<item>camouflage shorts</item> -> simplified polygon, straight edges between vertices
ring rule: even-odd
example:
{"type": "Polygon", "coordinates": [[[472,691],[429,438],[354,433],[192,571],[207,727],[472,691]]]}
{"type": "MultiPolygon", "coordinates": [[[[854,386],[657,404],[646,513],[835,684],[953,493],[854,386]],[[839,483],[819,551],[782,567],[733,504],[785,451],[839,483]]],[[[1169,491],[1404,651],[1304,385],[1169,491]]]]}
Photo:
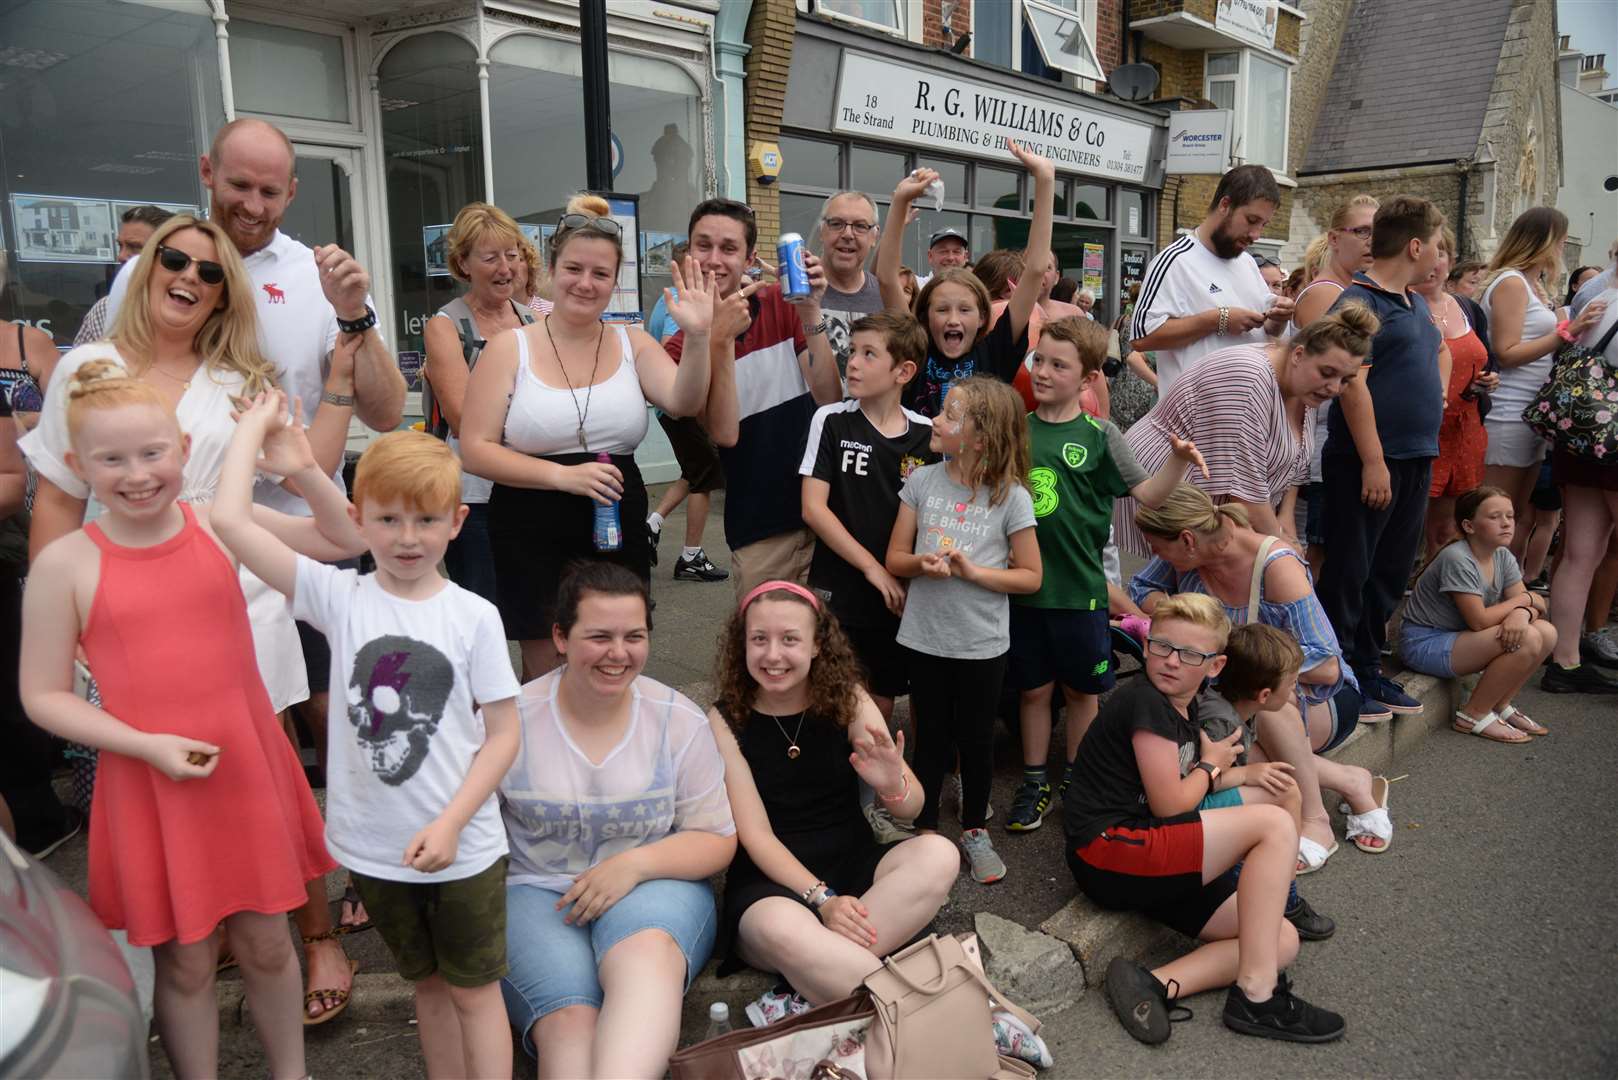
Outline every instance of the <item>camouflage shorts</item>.
{"type": "Polygon", "coordinates": [[[354,872],[351,878],[373,922],[395,958],[401,977],[415,982],[437,973],[454,986],[475,987],[497,981],[507,974],[505,905],[507,860],[503,855],[489,868],[467,879],[432,883],[415,883],[373,878],[354,872]]]}

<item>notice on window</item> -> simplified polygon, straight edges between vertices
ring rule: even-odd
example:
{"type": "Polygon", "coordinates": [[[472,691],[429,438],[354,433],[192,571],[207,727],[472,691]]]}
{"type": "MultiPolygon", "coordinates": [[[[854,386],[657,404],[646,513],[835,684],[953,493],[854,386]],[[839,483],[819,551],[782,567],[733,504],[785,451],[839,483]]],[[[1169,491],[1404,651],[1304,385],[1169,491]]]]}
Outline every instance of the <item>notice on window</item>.
{"type": "Polygon", "coordinates": [[[1279,13],[1277,0],[1217,0],[1215,15],[1215,25],[1218,30],[1250,43],[1274,48],[1279,13]]]}
{"type": "Polygon", "coordinates": [[[1016,162],[1006,143],[1010,139],[1052,160],[1059,171],[1132,182],[1146,180],[1154,126],[1107,113],[1082,109],[1068,102],[1030,95],[993,84],[971,81],[845,50],[833,120],[834,130],[913,144],[935,150],[964,153],[980,159],[1016,162]]]}
{"type": "Polygon", "coordinates": [[[1083,246],[1082,277],[1082,287],[1090,290],[1098,301],[1104,298],[1105,245],[1086,242],[1083,246]]]}

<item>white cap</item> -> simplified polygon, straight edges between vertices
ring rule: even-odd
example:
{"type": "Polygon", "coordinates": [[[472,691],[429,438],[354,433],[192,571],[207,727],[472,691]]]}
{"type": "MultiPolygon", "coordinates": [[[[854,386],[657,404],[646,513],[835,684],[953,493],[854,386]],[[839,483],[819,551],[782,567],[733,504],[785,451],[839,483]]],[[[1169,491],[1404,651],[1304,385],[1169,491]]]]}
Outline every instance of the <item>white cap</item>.
{"type": "Polygon", "coordinates": [[[728,1020],[729,1016],[728,1004],[724,1002],[716,1002],[710,1006],[709,1015],[711,1021],[728,1020]]]}

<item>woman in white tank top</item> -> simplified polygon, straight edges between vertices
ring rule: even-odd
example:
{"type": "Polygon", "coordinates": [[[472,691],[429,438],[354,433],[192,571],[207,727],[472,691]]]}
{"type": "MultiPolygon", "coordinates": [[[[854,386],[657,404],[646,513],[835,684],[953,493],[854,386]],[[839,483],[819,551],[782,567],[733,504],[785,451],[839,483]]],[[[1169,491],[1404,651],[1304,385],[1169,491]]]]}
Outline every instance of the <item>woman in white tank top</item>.
{"type": "MultiPolygon", "coordinates": [[[[1563,212],[1549,207],[1535,207],[1524,212],[1514,221],[1491,262],[1478,301],[1488,317],[1491,342],[1501,369],[1499,385],[1493,393],[1493,407],[1485,423],[1488,439],[1485,482],[1509,493],[1519,522],[1527,519],[1530,497],[1547,444],[1521,420],[1522,413],[1551,374],[1555,353],[1564,340],[1557,328],[1565,313],[1549,305],[1547,283],[1561,275],[1563,250],[1569,223],[1563,212]]],[[[1511,544],[1512,553],[1521,561],[1530,529],[1520,528],[1511,544]]],[[[1575,338],[1584,326],[1567,328],[1575,338]]]]}
{"type": "Polygon", "coordinates": [[[706,403],[709,379],[708,335],[714,298],[711,276],[705,279],[694,260],[673,266],[674,289],[664,296],[669,313],[685,334],[684,362],[677,366],[659,344],[640,329],[608,325],[601,320],[617,284],[622,257],[622,229],[600,197],[579,196],[570,201],[549,244],[549,262],[554,308],[535,324],[502,333],[488,344],[468,380],[460,429],[462,457],[467,471],[493,481],[489,504],[490,543],[495,565],[496,597],[508,636],[521,645],[526,678],[538,677],[558,664],[551,633],[557,584],[566,563],[583,557],[615,561],[649,580],[650,548],[645,530],[646,492],[633,456],[647,429],[648,402],[672,416],[696,416],[706,403]],[[622,545],[617,551],[597,552],[591,537],[596,506],[618,504],[622,545]]]}

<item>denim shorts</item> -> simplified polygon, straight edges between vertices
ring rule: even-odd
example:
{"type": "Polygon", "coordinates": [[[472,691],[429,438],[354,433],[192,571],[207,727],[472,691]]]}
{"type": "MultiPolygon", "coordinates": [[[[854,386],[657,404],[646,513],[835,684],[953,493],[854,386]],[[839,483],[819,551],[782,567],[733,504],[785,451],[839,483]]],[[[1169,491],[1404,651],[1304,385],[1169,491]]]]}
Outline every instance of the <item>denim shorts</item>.
{"type": "Polygon", "coordinates": [[[714,893],[706,881],[655,879],[641,883],[596,920],[581,927],[563,922],[566,911],[555,910],[563,894],[533,885],[509,884],[506,894],[508,975],[500,981],[510,1023],[521,1033],[526,1051],[538,1057],[529,1032],[536,1021],[561,1008],[580,1004],[600,1009],[604,996],[596,971],[601,960],[615,944],[645,929],[661,929],[674,940],[686,958],[685,991],[710,956],[718,930],[714,893]]]}
{"type": "Polygon", "coordinates": [[[1422,673],[1443,678],[1452,678],[1456,675],[1452,666],[1452,652],[1460,632],[1413,624],[1406,621],[1401,627],[1399,641],[1402,658],[1413,669],[1422,673]]]}

